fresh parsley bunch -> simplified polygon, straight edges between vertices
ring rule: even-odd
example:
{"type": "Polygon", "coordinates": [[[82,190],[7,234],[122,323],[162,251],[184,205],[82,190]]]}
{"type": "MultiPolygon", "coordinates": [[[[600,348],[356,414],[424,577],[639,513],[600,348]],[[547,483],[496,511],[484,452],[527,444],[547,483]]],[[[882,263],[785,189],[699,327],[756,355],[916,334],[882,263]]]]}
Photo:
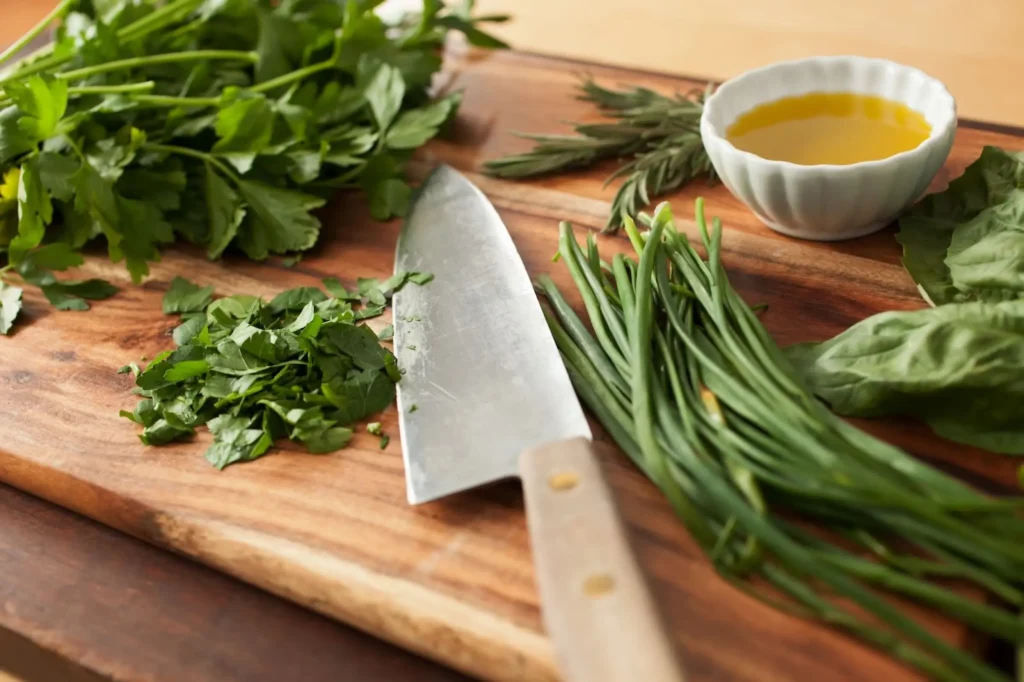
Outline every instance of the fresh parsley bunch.
{"type": "Polygon", "coordinates": [[[504,21],[505,16],[471,18],[472,1],[447,11],[440,0],[424,0],[422,10],[389,24],[374,12],[377,0],[63,0],[48,18],[0,56],[0,67],[58,17],[63,20],[50,47],[8,68],[0,80],[0,277],[0,333],[6,333],[20,307],[21,290],[14,283],[39,286],[59,308],[85,309],[85,299],[109,296],[114,288],[102,282],[58,282],[52,273],[83,263],[79,250],[92,240],[104,241],[111,260],[125,263],[134,281],[142,280],[164,246],[181,239],[203,246],[211,259],[234,247],[254,259],[309,249],[318,239],[321,223],[313,213],[337,187],[365,191],[373,217],[382,220],[405,213],[411,192],[401,173],[412,152],[434,136],[459,105],[458,93],[432,102],[428,88],[441,63],[441,49],[448,30],[462,31],[471,43],[493,48],[503,44],[478,29],[480,21],[504,21]]]}
{"type": "Polygon", "coordinates": [[[425,273],[401,273],[382,282],[372,279],[359,280],[359,292],[349,292],[335,279],[324,280],[330,296],[317,287],[301,287],[283,292],[267,303],[253,296],[241,295],[213,300],[213,287],[200,287],[180,277],[174,280],[163,301],[164,313],[182,315],[181,324],[172,332],[177,349],[159,354],[142,370],[132,363],[119,371],[136,375],[136,392],[143,397],[133,412],[121,411],[121,415],[145,427],[139,437],[145,445],[158,445],[191,437],[198,426],[206,424],[215,437],[205,456],[217,468],[263,456],[276,439],[286,437],[304,444],[311,453],[327,453],[343,447],[352,436],[351,424],[392,404],[400,374],[394,355],[379,342],[391,335],[386,329],[379,337],[360,320],[379,315],[392,293],[408,282],[425,285],[432,277],[425,273]],[[363,301],[360,310],[353,310],[353,302],[363,301]]]}

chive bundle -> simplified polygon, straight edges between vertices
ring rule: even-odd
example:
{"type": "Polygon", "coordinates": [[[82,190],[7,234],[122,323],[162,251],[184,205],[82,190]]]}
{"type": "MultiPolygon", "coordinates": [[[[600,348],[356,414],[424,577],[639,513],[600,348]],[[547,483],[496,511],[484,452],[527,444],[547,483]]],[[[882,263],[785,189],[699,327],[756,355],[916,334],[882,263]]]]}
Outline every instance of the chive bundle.
{"type": "Polygon", "coordinates": [[[901,451],[860,431],[831,413],[807,391],[753,312],[731,286],[721,262],[721,222],[715,218],[709,231],[699,199],[695,216],[707,257],[703,258],[675,226],[669,206],[661,203],[652,218],[640,214],[649,231],[642,235],[628,216],[624,225],[638,258],[616,254],[610,264],[602,260],[592,234],[581,247],[568,223],[561,224],[559,252],[583,298],[592,333],[547,277],[537,283],[549,306],[548,321],[577,392],[631,459],[662,491],[722,576],[771,604],[842,629],[939,681],[1006,682],[1011,678],[976,657],[943,641],[892,603],[892,595],[907,598],[1024,649],[1024,527],[1024,499],[990,498],[901,451]],[[934,581],[954,578],[1002,601],[1010,609],[969,599],[934,581]]]}

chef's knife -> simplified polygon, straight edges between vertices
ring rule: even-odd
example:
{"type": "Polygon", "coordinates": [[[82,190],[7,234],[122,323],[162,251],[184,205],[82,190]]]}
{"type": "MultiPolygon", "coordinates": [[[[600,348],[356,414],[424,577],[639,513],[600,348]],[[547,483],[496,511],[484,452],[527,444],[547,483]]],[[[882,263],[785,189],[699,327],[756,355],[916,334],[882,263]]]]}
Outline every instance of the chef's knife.
{"type": "Polygon", "coordinates": [[[400,421],[409,502],[422,503],[499,479],[520,476],[524,487],[528,521],[545,626],[553,640],[562,671],[570,682],[681,682],[683,672],[635,557],[590,443],[591,434],[523,264],[499,215],[481,191],[452,168],[440,165],[424,183],[407,218],[397,247],[396,270],[431,272],[435,279],[425,286],[405,286],[394,298],[395,350],[405,374],[398,386],[400,421]]]}

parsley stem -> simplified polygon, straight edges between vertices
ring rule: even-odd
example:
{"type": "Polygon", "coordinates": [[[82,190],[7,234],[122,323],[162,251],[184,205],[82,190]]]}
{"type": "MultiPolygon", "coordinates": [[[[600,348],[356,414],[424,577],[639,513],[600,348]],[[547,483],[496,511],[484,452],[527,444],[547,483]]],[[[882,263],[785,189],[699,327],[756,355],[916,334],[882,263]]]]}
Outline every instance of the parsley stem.
{"type": "Polygon", "coordinates": [[[178,106],[189,107],[207,107],[220,105],[221,100],[217,97],[187,97],[152,95],[139,95],[132,98],[139,102],[156,106],[169,106],[174,107],[178,106]]]}
{"type": "MultiPolygon", "coordinates": [[[[168,25],[179,18],[178,13],[184,15],[197,7],[202,0],[174,0],[163,7],[117,31],[118,41],[136,40],[168,25]]],[[[57,68],[73,59],[77,53],[60,56],[51,54],[56,43],[50,43],[45,48],[21,60],[18,65],[32,59],[37,60],[21,68],[15,68],[6,75],[0,78],[0,87],[9,81],[57,68]]],[[[26,44],[44,28],[48,19],[44,19],[42,23],[27,34],[28,42],[23,36],[13,47],[26,44]]],[[[72,0],[64,0],[59,7],[71,4],[72,0]]],[[[1,57],[0,64],[12,49],[8,49],[1,57]]]]}
{"type": "Polygon", "coordinates": [[[237,184],[240,180],[239,176],[228,166],[211,154],[190,148],[173,145],[167,145],[147,143],[141,147],[149,151],[187,156],[201,160],[214,166],[237,184]]]}
{"type": "Polygon", "coordinates": [[[56,78],[63,80],[85,79],[94,75],[113,71],[137,68],[157,64],[161,64],[205,60],[237,60],[255,63],[259,61],[259,57],[257,53],[250,51],[222,50],[198,50],[189,52],[177,52],[125,59],[68,71],[56,74],[56,78]]]}
{"type": "Polygon", "coordinates": [[[171,23],[181,18],[201,4],[202,0],[174,0],[155,11],[118,31],[118,37],[127,40],[131,40],[142,37],[171,23]]]}
{"type": "Polygon", "coordinates": [[[272,79],[256,85],[248,89],[249,92],[256,93],[261,93],[273,90],[279,87],[293,83],[320,72],[334,68],[336,64],[333,59],[317,64],[308,66],[272,79]]]}
{"type": "Polygon", "coordinates": [[[3,64],[20,51],[45,30],[50,23],[65,12],[75,0],[63,0],[35,26],[0,54],[0,64],[3,64]]]}
{"type": "Polygon", "coordinates": [[[83,95],[112,94],[126,93],[130,93],[150,90],[155,87],[155,81],[145,81],[145,82],[117,85],[91,86],[78,86],[68,88],[68,96],[83,95]]]}
{"type": "MultiPolygon", "coordinates": [[[[68,97],[78,96],[99,95],[129,93],[151,90],[155,85],[155,81],[147,81],[143,82],[120,85],[98,86],[80,86],[68,88],[68,97]]],[[[13,102],[9,97],[0,98],[0,108],[8,106],[13,102]]]]}
{"type": "MultiPolygon", "coordinates": [[[[243,90],[245,92],[256,94],[263,93],[301,80],[314,74],[334,68],[335,64],[333,60],[323,62],[299,69],[243,90]]],[[[134,98],[137,102],[158,106],[208,107],[220,105],[222,101],[219,97],[186,97],[151,95],[141,95],[134,98]]]]}

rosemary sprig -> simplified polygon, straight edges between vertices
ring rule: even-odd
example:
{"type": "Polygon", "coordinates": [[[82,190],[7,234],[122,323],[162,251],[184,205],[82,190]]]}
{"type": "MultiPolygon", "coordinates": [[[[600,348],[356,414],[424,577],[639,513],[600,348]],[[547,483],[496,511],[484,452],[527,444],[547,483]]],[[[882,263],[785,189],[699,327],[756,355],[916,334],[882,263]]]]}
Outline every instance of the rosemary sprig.
{"type": "Polygon", "coordinates": [[[699,125],[705,99],[711,92],[711,85],[705,91],[667,96],[643,87],[620,90],[606,89],[587,77],[580,84],[580,99],[594,103],[606,114],[617,120],[609,123],[572,125],[577,135],[519,134],[537,143],[531,151],[488,161],[484,166],[485,173],[504,178],[521,178],[550,174],[589,167],[606,158],[624,159],[624,163],[607,179],[606,185],[620,178],[625,178],[613,200],[611,212],[604,232],[614,232],[622,226],[624,219],[651,204],[651,199],[677,189],[699,175],[715,176],[700,136],[699,125]]]}

